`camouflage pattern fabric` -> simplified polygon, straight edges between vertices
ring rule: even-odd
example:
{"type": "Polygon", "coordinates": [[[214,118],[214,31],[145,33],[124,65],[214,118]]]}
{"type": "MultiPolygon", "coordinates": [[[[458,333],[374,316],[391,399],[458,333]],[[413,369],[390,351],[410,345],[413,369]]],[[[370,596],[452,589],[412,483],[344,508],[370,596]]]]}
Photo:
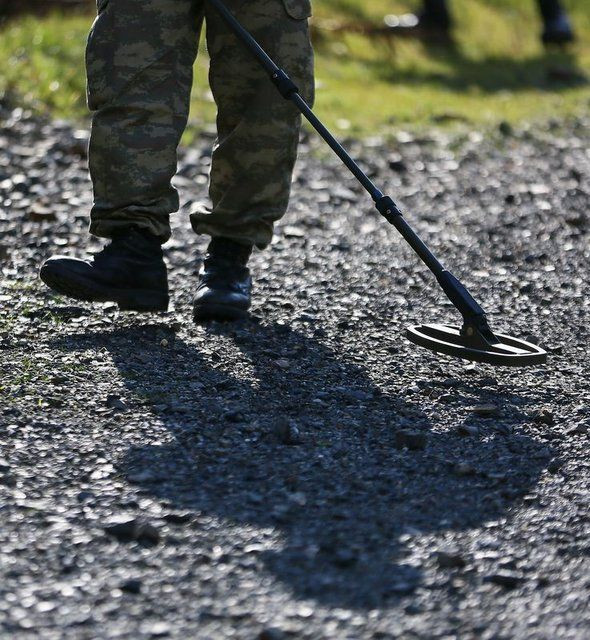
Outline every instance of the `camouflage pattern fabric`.
{"type": "MultiPolygon", "coordinates": [[[[197,211],[190,217],[195,232],[225,237],[264,248],[272,238],[273,223],[284,214],[288,203],[293,166],[295,162],[301,118],[296,108],[280,96],[256,61],[204,0],[98,0],[98,14],[90,33],[86,52],[89,108],[94,112],[88,160],[94,188],[90,232],[105,238],[130,225],[143,227],[165,241],[170,237],[169,215],[180,207],[177,193],[170,183],[176,171],[176,149],[187,122],[193,67],[203,20],[206,24],[207,44],[211,59],[209,83],[218,109],[218,137],[213,151],[209,190],[212,208],[197,211]]],[[[227,6],[297,84],[306,99],[313,103],[313,58],[307,20],[311,12],[310,0],[227,0],[227,6]]]]}

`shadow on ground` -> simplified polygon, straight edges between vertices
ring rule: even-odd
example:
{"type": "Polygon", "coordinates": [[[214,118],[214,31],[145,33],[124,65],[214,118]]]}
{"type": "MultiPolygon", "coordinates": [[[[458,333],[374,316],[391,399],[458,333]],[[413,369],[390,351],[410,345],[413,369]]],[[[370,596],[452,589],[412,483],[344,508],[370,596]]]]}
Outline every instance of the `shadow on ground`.
{"type": "MultiPolygon", "coordinates": [[[[146,492],[179,508],[221,519],[232,525],[279,530],[285,546],[272,552],[262,547],[258,553],[267,571],[296,594],[332,606],[365,609],[381,606],[422,586],[427,576],[419,563],[411,562],[406,536],[471,530],[504,516],[535,485],[548,460],[547,448],[518,432],[518,417],[510,436],[498,432],[484,440],[460,437],[454,430],[435,431],[420,407],[380,392],[362,367],[350,363],[315,340],[281,325],[247,323],[238,327],[209,329],[228,343],[228,354],[207,350],[207,340],[196,346],[183,341],[163,326],[152,325],[65,337],[56,342],[60,350],[107,349],[133,399],[175,436],[171,444],[132,447],[118,464],[122,474],[146,492]],[[428,445],[422,452],[396,449],[396,432],[409,426],[428,435],[428,445]],[[276,427],[286,417],[302,430],[302,443],[292,446],[282,443],[276,427]],[[295,363],[288,371],[276,365],[277,357],[288,352],[295,363]],[[168,348],[159,346],[163,332],[168,336],[168,348]]],[[[525,399],[500,393],[495,400],[524,408],[525,399]]],[[[407,363],[389,363],[388,372],[407,363]]]]}
{"type": "Polygon", "coordinates": [[[588,84],[588,78],[579,66],[575,56],[566,52],[556,53],[546,52],[540,55],[520,60],[510,56],[490,56],[477,60],[470,59],[455,49],[442,50],[439,46],[433,45],[431,55],[451,68],[451,73],[419,72],[415,70],[401,70],[393,66],[388,69],[379,64],[374,71],[382,81],[416,85],[431,83],[456,91],[463,91],[475,89],[491,94],[501,91],[535,89],[542,91],[559,91],[588,84]]]}
{"type": "MultiPolygon", "coordinates": [[[[419,40],[430,57],[447,70],[439,72],[428,69],[421,69],[411,64],[409,68],[400,67],[396,60],[396,45],[407,42],[406,38],[396,36],[386,29],[376,29],[372,34],[370,30],[365,34],[370,38],[374,47],[382,51],[382,59],[362,60],[371,76],[387,83],[414,86],[433,84],[454,91],[471,91],[475,89],[490,94],[510,90],[514,91],[532,89],[552,92],[587,85],[589,80],[579,63],[576,53],[568,48],[548,48],[533,56],[519,58],[512,55],[487,55],[476,58],[466,54],[453,39],[444,40],[423,38],[419,40]]],[[[324,45],[324,35],[320,29],[314,29],[314,41],[324,57],[329,58],[335,55],[329,45],[324,45]]],[[[351,64],[359,64],[355,56],[338,53],[338,58],[351,64]]],[[[362,32],[362,28],[354,24],[352,31],[362,32]]]]}

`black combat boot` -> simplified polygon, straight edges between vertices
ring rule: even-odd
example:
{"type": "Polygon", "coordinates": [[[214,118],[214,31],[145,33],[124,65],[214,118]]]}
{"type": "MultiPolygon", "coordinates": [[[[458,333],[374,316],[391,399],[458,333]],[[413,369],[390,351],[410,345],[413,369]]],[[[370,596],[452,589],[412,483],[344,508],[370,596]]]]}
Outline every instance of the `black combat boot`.
{"type": "Polygon", "coordinates": [[[229,239],[220,237],[211,239],[203,265],[199,273],[200,278],[194,301],[194,321],[209,319],[222,320],[233,320],[245,317],[250,306],[252,282],[249,270],[246,266],[252,250],[251,246],[243,245],[229,239]]]}
{"type": "Polygon", "coordinates": [[[132,311],[167,311],[169,301],[167,275],[160,239],[138,228],[131,228],[116,235],[109,244],[90,261],[86,261],[60,256],[51,257],[41,267],[40,276],[44,283],[56,292],[79,300],[97,302],[115,301],[121,310],[132,311]]]}

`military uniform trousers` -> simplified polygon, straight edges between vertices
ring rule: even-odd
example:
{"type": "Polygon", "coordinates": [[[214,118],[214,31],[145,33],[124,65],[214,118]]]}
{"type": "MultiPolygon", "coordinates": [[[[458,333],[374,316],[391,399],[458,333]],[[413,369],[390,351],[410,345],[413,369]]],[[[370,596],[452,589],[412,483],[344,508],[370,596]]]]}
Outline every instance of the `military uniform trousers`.
{"type": "MultiPolygon", "coordinates": [[[[217,139],[212,152],[209,186],[210,205],[190,215],[195,232],[226,237],[262,248],[272,240],[273,223],[283,215],[288,205],[293,168],[296,157],[301,118],[293,104],[281,97],[257,62],[221,20],[217,13],[204,0],[98,0],[98,14],[89,36],[86,55],[88,104],[93,114],[88,163],[95,193],[90,232],[108,238],[130,225],[147,229],[165,242],[170,236],[169,215],[179,209],[178,193],[170,183],[176,171],[178,145],[188,119],[193,65],[196,57],[201,29],[204,21],[210,61],[209,83],[217,108],[217,139]]],[[[308,101],[313,102],[313,56],[307,20],[311,13],[310,0],[227,0],[227,6],[268,52],[290,75],[308,101]]]]}

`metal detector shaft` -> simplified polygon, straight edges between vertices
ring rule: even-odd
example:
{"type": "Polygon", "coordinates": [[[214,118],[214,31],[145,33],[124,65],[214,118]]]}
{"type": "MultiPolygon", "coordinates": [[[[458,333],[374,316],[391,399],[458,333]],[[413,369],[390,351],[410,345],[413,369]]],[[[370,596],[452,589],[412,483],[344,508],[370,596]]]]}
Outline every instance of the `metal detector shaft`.
{"type": "Polygon", "coordinates": [[[407,222],[393,199],[381,191],[377,187],[314,113],[311,108],[299,93],[299,89],[283,69],[274,62],[250,33],[245,29],[221,0],[208,0],[233,32],[245,46],[256,58],[269,75],[270,79],[284,98],[292,101],[302,114],[363,186],[373,199],[376,208],[387,221],[393,225],[435,276],[449,299],[462,314],[466,320],[485,320],[485,313],[467,290],[438,260],[407,222]]]}

